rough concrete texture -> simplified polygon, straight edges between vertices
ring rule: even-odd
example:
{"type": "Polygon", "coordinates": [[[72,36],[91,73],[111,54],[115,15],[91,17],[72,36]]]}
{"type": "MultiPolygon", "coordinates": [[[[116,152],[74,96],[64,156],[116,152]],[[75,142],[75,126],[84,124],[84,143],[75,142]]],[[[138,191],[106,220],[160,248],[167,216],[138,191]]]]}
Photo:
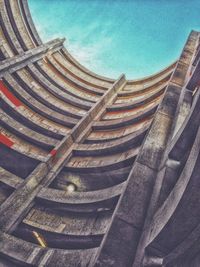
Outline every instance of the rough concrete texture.
{"type": "Polygon", "coordinates": [[[44,266],[75,267],[98,266],[104,267],[115,266],[123,267],[162,266],[172,267],[199,266],[199,194],[197,189],[199,185],[199,79],[200,58],[199,32],[191,31],[179,60],[157,74],[138,80],[126,80],[125,75],[121,75],[116,81],[91,72],[76,61],[63,46],[63,39],[57,39],[43,44],[36,30],[30,14],[27,0],[0,0],[0,39],[0,96],[0,219],[0,266],[44,266]]]}

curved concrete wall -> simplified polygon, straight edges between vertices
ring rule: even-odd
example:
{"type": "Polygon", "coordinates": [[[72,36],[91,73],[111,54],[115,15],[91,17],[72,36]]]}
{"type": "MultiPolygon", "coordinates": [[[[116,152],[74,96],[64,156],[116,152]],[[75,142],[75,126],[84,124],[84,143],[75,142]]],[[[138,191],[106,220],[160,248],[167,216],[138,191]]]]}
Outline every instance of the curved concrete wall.
{"type": "MultiPolygon", "coordinates": [[[[184,250],[179,250],[175,255],[162,247],[171,246],[176,251],[180,235],[175,236],[173,240],[163,244],[163,236],[169,235],[168,223],[172,231],[181,218],[176,207],[182,199],[170,200],[184,176],[187,181],[193,181],[192,174],[185,172],[185,168],[189,168],[193,151],[198,145],[197,123],[198,111],[198,82],[199,60],[198,32],[192,32],[178,61],[160,72],[144,79],[127,81],[123,74],[116,80],[103,77],[89,71],[76,61],[63,46],[63,39],[59,39],[43,44],[34,26],[26,0],[0,0],[0,35],[1,39],[0,50],[0,103],[0,176],[0,266],[7,266],[123,266],[171,266],[172,262],[179,262],[190,253],[191,249],[183,244],[184,250]],[[156,221],[165,208],[171,203],[175,206],[164,215],[157,228],[156,221]],[[194,144],[187,143],[188,126],[194,129],[189,136],[194,139],[194,144]],[[183,159],[178,158],[184,153],[183,159]]],[[[182,191],[186,198],[192,195],[192,187],[188,187],[191,195],[186,195],[187,183],[182,191]]],[[[197,225],[197,221],[193,221],[189,229],[190,235],[192,226],[197,225]]]]}

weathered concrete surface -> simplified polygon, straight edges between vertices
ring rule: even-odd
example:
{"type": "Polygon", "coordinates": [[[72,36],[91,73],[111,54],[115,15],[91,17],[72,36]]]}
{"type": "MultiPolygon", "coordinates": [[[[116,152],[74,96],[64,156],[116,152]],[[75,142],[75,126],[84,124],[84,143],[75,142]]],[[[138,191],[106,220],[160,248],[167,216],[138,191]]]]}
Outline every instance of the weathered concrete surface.
{"type": "MultiPolygon", "coordinates": [[[[0,34],[3,40],[0,46],[0,58],[4,59],[0,74],[10,90],[1,92],[2,113],[10,116],[0,116],[0,121],[5,128],[21,138],[21,153],[23,157],[27,170],[20,167],[16,177],[8,171],[16,172],[10,165],[9,170],[2,169],[0,183],[0,228],[4,233],[0,232],[0,254],[4,257],[0,261],[0,265],[11,266],[60,266],[79,267],[93,266],[98,255],[97,266],[112,266],[131,267],[135,258],[135,266],[158,266],[183,263],[184,256],[192,257],[191,250],[198,252],[198,244],[192,242],[193,232],[177,247],[182,232],[187,232],[185,225],[180,225],[179,234],[174,236],[167,242],[162,238],[170,233],[167,227],[174,230],[191,207],[184,209],[174,207],[179,201],[181,186],[175,191],[175,184],[183,176],[179,175],[186,160],[188,166],[193,166],[190,160],[195,158],[190,155],[191,145],[187,139],[188,127],[193,126],[190,137],[195,138],[197,127],[197,119],[185,125],[184,120],[191,111],[191,106],[197,104],[196,83],[198,79],[199,66],[194,54],[198,55],[197,41],[198,33],[192,32],[178,61],[159,73],[144,79],[127,82],[123,74],[117,81],[96,75],[79,64],[62,46],[62,40],[58,39],[43,45],[33,25],[26,0],[12,1],[0,0],[2,32],[0,34]],[[42,248],[34,244],[33,229],[42,234],[51,248],[42,248]],[[75,184],[77,192],[68,193],[67,184],[75,184]],[[13,96],[22,102],[18,108],[10,101],[13,96]],[[155,116],[144,143],[140,145],[156,111],[155,116]],[[157,232],[155,219],[158,218],[163,228],[157,232]],[[100,245],[103,234],[109,229],[98,252],[96,247],[100,245]],[[141,146],[142,148],[131,172],[131,167],[141,146]],[[162,104],[158,105],[167,85],[167,89],[162,104]],[[113,212],[121,192],[123,192],[114,215],[113,212]],[[29,151],[34,146],[34,158],[29,151]],[[168,204],[167,212],[163,214],[164,206],[168,204]],[[174,134],[176,140],[168,142],[174,134]],[[167,225],[167,215],[172,222],[167,225]],[[53,96],[46,98],[46,91],[53,96]],[[176,248],[168,254],[171,246],[176,248]],[[129,173],[128,186],[125,181],[129,173]],[[57,99],[62,100],[62,109],[60,103],[57,99]],[[176,193],[169,197],[171,191],[176,193]],[[109,222],[112,215],[112,226],[109,222]],[[27,161],[31,165],[27,169],[27,161]]],[[[189,196],[194,210],[189,228],[198,225],[194,232],[199,237],[197,209],[198,193],[192,195],[193,187],[198,186],[198,179],[187,170],[184,182],[191,177],[194,184],[184,189],[185,207],[189,196]],[[191,194],[186,194],[187,189],[191,194]]],[[[16,156],[14,146],[9,150],[9,155],[16,156]]],[[[20,158],[18,154],[13,161],[16,165],[20,158]]],[[[3,158],[4,168],[10,163],[3,158]]]]}
{"type": "Polygon", "coordinates": [[[167,144],[172,133],[173,117],[175,114],[182,86],[184,85],[187,72],[189,66],[188,62],[191,58],[192,54],[189,50],[190,48],[194,51],[198,35],[196,32],[192,32],[188,40],[172,76],[163,100],[158,109],[149,132],[135,163],[132,171],[129,176],[127,187],[122,195],[113,217],[112,223],[108,232],[105,236],[100,249],[96,257],[96,262],[95,266],[105,266],[105,262],[109,266],[130,266],[134,263],[134,267],[142,266],[142,258],[144,257],[145,243],[148,239],[149,232],[148,227],[153,211],[155,208],[155,203],[158,196],[158,188],[154,187],[155,182],[160,172],[160,167],[167,144]],[[119,253],[119,245],[115,245],[114,240],[123,240],[125,234],[120,232],[120,228],[123,229],[127,224],[132,226],[129,230],[129,235],[132,236],[131,240],[123,243],[122,248],[126,247],[126,252],[129,251],[129,254],[123,253],[119,253]],[[120,227],[119,224],[119,216],[121,220],[120,227]],[[141,235],[141,241],[139,241],[141,235]]]}
{"type": "Polygon", "coordinates": [[[51,52],[55,51],[59,49],[63,46],[64,39],[56,39],[40,46],[27,51],[14,57],[15,58],[10,58],[3,61],[0,67],[0,78],[7,72],[11,73],[14,72],[19,69],[22,68],[31,62],[34,62],[38,60],[43,57],[47,52],[51,51],[51,52]]]}
{"type": "Polygon", "coordinates": [[[8,232],[12,230],[21,219],[27,212],[34,203],[34,199],[37,194],[41,188],[41,183],[46,186],[49,185],[56,176],[67,160],[71,155],[73,148],[74,142],[82,132],[83,129],[87,127],[92,120],[98,113],[101,108],[101,111],[105,103],[105,99],[107,100],[112,97],[117,91],[125,82],[124,76],[121,76],[117,82],[112,86],[110,88],[105,94],[83,118],[80,122],[72,131],[70,135],[65,137],[58,145],[55,149],[57,150],[56,154],[53,158],[49,156],[46,163],[40,163],[36,169],[33,172],[13,194],[3,204],[0,208],[0,212],[1,216],[0,221],[0,226],[3,231],[8,232]]]}

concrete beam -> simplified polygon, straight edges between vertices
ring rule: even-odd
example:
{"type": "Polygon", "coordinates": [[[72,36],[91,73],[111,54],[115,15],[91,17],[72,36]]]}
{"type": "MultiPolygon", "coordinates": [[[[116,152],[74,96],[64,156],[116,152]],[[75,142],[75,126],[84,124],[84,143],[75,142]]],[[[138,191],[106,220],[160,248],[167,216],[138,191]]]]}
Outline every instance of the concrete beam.
{"type": "Polygon", "coordinates": [[[64,138],[58,145],[55,149],[55,153],[52,157],[51,153],[47,158],[45,163],[40,163],[34,171],[24,181],[10,196],[0,207],[0,229],[5,232],[11,232],[27,213],[33,205],[35,200],[36,196],[44,186],[48,186],[50,184],[60,171],[72,154],[73,149],[76,141],[82,133],[82,131],[90,125],[94,118],[94,117],[98,115],[99,111],[105,110],[106,104],[109,100],[113,99],[119,90],[125,85],[126,81],[123,74],[104,94],[94,105],[71,131],[71,133],[64,138]]]}
{"type": "Polygon", "coordinates": [[[46,54],[49,52],[54,52],[62,48],[63,47],[63,43],[65,39],[56,39],[54,40],[49,42],[45,44],[43,44],[37,47],[20,54],[14,57],[6,59],[1,62],[0,69],[0,78],[2,78],[6,73],[7,72],[11,73],[16,71],[24,67],[28,64],[35,62],[42,58],[46,54]]]}

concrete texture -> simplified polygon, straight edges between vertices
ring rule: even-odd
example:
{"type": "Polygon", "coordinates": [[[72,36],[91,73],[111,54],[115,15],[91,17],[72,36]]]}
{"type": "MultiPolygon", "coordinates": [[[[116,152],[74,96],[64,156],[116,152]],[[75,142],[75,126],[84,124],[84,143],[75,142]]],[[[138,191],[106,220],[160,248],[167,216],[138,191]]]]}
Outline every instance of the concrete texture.
{"type": "Polygon", "coordinates": [[[126,80],[125,75],[121,75],[117,80],[109,79],[91,72],[75,60],[63,46],[63,39],[57,39],[43,44],[35,28],[30,13],[27,0],[0,0],[0,39],[0,96],[0,225],[0,266],[57,266],[82,267],[95,266],[144,267],[163,266],[170,267],[199,266],[199,189],[199,101],[199,63],[200,49],[198,32],[192,31],[178,60],[157,74],[138,80],[126,80]]]}

